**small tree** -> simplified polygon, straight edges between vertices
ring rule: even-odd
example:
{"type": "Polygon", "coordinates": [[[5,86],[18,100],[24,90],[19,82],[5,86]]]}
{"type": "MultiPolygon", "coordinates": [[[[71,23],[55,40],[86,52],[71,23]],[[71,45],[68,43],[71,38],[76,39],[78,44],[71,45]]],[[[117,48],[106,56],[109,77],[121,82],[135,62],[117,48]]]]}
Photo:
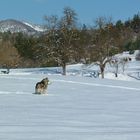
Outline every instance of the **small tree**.
{"type": "Polygon", "coordinates": [[[119,68],[122,68],[123,73],[125,70],[125,68],[128,62],[132,60],[131,59],[130,57],[115,57],[117,56],[113,57],[111,61],[110,60],[110,65],[113,69],[114,67],[114,71],[113,71],[115,75],[115,77],[118,77],[119,68]]]}
{"type": "Polygon", "coordinates": [[[122,69],[123,73],[124,73],[126,65],[127,65],[130,60],[131,62],[131,58],[127,57],[122,57],[120,60],[120,64],[122,65],[122,69]]]}
{"type": "Polygon", "coordinates": [[[118,78],[118,74],[121,62],[121,59],[117,57],[113,57],[109,64],[110,64],[111,67],[114,68],[113,74],[114,72],[116,78],[117,76],[118,78]]]}

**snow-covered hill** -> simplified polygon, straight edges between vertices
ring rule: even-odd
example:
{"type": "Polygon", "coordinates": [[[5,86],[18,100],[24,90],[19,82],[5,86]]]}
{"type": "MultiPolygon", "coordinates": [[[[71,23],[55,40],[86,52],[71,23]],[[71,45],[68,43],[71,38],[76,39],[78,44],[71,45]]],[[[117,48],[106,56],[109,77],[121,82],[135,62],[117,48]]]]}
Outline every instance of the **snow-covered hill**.
{"type": "Polygon", "coordinates": [[[14,32],[22,32],[30,34],[33,34],[37,32],[43,32],[43,28],[40,27],[42,26],[39,26],[27,23],[28,22],[24,22],[12,19],[6,19],[8,20],[4,20],[0,21],[0,32],[5,32],[9,31],[13,33],[14,32]]]}

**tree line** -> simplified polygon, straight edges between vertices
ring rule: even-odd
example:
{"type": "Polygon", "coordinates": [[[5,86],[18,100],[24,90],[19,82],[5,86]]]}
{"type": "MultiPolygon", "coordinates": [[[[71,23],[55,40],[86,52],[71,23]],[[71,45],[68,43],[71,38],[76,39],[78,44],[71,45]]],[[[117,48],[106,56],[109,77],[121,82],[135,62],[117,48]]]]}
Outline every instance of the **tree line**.
{"type": "MultiPolygon", "coordinates": [[[[0,33],[0,66],[3,67],[13,68],[20,67],[35,67],[62,66],[62,74],[65,75],[66,73],[66,68],[67,64],[79,63],[90,64],[94,62],[95,64],[99,65],[102,78],[104,77],[104,73],[105,67],[107,63],[111,62],[112,58],[115,54],[120,53],[124,51],[128,51],[132,53],[136,50],[140,50],[140,16],[138,12],[133,18],[123,22],[123,21],[119,20],[114,23],[110,18],[102,17],[98,17],[92,27],[89,27],[85,25],[80,26],[78,23],[78,17],[75,11],[72,8],[66,7],[63,10],[63,14],[61,18],[56,15],[44,16],[45,22],[46,31],[39,35],[29,35],[22,33],[12,33],[8,32],[0,33]]],[[[138,59],[140,58],[138,54],[138,59]]]]}

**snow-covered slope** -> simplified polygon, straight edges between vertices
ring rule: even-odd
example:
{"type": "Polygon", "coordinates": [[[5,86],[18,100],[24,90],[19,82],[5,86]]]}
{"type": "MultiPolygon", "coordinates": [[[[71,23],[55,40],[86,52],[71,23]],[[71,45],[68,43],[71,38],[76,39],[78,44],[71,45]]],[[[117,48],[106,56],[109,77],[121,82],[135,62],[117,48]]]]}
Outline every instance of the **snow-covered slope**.
{"type": "Polygon", "coordinates": [[[110,80],[104,80],[86,77],[77,76],[46,75],[48,74],[34,74],[28,73],[27,76],[24,70],[24,75],[19,75],[15,70],[13,74],[0,76],[0,86],[1,84],[0,93],[0,139],[3,140],[72,140],[130,140],[134,139],[136,140],[140,139],[140,122],[139,124],[140,113],[139,109],[140,103],[140,91],[139,82],[133,82],[110,80]],[[36,95],[32,94],[34,91],[34,87],[36,83],[46,76],[48,76],[52,84],[48,88],[48,95],[36,95]]]}
{"type": "Polygon", "coordinates": [[[24,24],[34,29],[39,32],[44,32],[44,31],[43,27],[39,26],[40,25],[35,25],[27,22],[23,22],[24,24]]]}
{"type": "Polygon", "coordinates": [[[6,19],[8,20],[4,20],[0,21],[0,32],[5,32],[9,31],[13,33],[14,32],[22,32],[32,34],[39,32],[43,32],[43,29],[39,26],[27,23],[28,22],[24,22],[12,19],[6,19]]]}

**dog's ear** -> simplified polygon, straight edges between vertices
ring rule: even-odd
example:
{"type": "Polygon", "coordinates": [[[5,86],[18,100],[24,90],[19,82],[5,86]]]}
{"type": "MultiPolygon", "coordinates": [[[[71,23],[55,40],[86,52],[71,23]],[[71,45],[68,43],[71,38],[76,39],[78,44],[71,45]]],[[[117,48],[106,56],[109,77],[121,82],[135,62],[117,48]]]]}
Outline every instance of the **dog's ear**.
{"type": "Polygon", "coordinates": [[[48,77],[44,78],[49,82],[49,81],[48,77]]]}

